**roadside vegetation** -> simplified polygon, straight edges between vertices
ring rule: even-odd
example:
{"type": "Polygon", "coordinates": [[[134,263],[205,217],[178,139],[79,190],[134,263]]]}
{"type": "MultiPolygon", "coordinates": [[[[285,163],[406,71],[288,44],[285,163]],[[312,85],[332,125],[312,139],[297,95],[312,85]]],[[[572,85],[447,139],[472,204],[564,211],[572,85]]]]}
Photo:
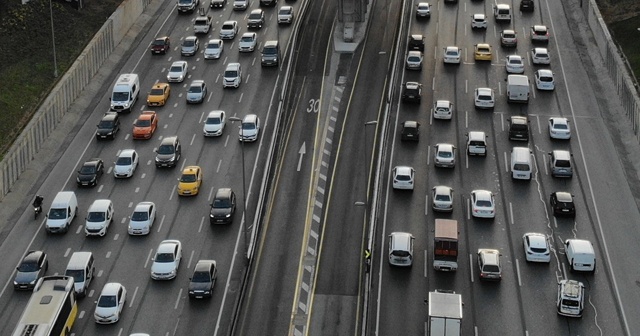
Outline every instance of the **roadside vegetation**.
{"type": "Polygon", "coordinates": [[[640,80],[640,13],[639,15],[620,21],[608,24],[608,25],[613,37],[622,50],[627,59],[630,66],[635,75],[636,80],[640,80]]]}

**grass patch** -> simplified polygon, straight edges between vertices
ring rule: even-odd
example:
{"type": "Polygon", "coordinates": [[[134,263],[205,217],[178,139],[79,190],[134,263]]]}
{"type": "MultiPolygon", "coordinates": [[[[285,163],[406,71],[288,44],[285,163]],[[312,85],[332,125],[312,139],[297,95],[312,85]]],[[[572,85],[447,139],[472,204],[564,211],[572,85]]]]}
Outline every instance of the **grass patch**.
{"type": "Polygon", "coordinates": [[[640,15],[624,20],[609,24],[608,25],[612,35],[625,55],[637,79],[640,79],[640,42],[640,31],[637,29],[640,28],[640,15]]]}

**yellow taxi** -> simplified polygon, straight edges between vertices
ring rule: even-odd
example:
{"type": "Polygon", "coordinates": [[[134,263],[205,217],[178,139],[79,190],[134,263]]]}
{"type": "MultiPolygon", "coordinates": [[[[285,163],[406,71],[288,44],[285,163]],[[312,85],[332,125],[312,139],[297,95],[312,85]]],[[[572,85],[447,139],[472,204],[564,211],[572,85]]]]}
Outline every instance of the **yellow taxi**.
{"type": "Polygon", "coordinates": [[[165,83],[156,83],[152,88],[147,98],[147,106],[164,106],[166,103],[170,95],[170,88],[169,84],[165,83]]]}
{"type": "Polygon", "coordinates": [[[492,49],[490,45],[486,43],[483,43],[475,45],[475,51],[474,56],[475,60],[491,61],[492,59],[492,49]]]}
{"type": "Polygon", "coordinates": [[[183,171],[181,176],[179,182],[177,189],[178,195],[183,196],[194,196],[198,194],[200,187],[202,183],[202,172],[200,166],[187,166],[183,171]]]}

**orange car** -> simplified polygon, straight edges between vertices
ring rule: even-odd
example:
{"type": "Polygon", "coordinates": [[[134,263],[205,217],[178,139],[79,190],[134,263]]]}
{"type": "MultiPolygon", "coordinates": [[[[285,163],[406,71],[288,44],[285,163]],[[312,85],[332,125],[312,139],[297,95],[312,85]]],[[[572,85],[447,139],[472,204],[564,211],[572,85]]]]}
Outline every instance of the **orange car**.
{"type": "Polygon", "coordinates": [[[169,84],[165,83],[156,83],[152,88],[147,98],[147,106],[164,106],[166,103],[170,95],[170,88],[169,84]]]}
{"type": "Polygon", "coordinates": [[[134,124],[133,133],[133,139],[150,139],[154,133],[157,127],[158,122],[158,118],[155,112],[151,111],[143,111],[141,115],[137,118],[134,124]]]}

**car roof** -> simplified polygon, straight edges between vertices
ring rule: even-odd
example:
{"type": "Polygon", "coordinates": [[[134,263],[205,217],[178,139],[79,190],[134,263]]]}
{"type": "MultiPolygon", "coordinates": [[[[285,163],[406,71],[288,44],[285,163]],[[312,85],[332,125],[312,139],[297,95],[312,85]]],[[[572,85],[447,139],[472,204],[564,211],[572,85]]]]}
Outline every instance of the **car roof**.
{"type": "Polygon", "coordinates": [[[166,83],[158,83],[154,84],[152,88],[155,89],[162,89],[168,86],[168,84],[166,83]]]}
{"type": "Polygon", "coordinates": [[[472,131],[468,133],[468,136],[469,140],[473,140],[476,141],[480,140],[484,141],[486,139],[486,135],[485,132],[481,131],[472,131]]]}
{"type": "Polygon", "coordinates": [[[548,53],[548,52],[547,48],[539,47],[535,47],[537,48],[533,48],[534,53],[548,53]]]}
{"type": "Polygon", "coordinates": [[[522,56],[515,54],[511,55],[508,55],[507,58],[511,60],[512,59],[518,59],[522,60],[522,56]]]}
{"type": "Polygon", "coordinates": [[[568,119],[563,117],[551,117],[549,120],[553,122],[553,124],[568,124],[568,119]]]}
{"type": "Polygon", "coordinates": [[[485,48],[489,49],[492,47],[487,43],[480,43],[476,45],[476,48],[480,49],[481,48],[485,48]]]}
{"type": "Polygon", "coordinates": [[[478,95],[491,95],[493,94],[493,90],[490,88],[476,88],[478,95]]]}
{"type": "Polygon", "coordinates": [[[162,140],[161,145],[173,145],[177,140],[177,136],[168,136],[170,137],[166,137],[162,140]]]}
{"type": "Polygon", "coordinates": [[[423,35],[421,34],[411,34],[410,37],[412,40],[416,40],[421,41],[423,40],[423,35]]]}
{"type": "Polygon", "coordinates": [[[437,143],[436,146],[439,152],[442,151],[448,152],[452,152],[454,150],[454,146],[452,144],[444,143],[437,143]]]}
{"type": "Polygon", "coordinates": [[[551,70],[545,69],[539,69],[541,70],[537,70],[538,75],[540,76],[549,77],[553,77],[553,72],[551,70]]]}
{"type": "Polygon", "coordinates": [[[399,175],[411,175],[411,170],[412,172],[413,168],[408,166],[397,166],[395,167],[396,171],[396,174],[399,175]]]}
{"type": "Polygon", "coordinates": [[[502,33],[507,34],[516,34],[516,31],[514,30],[508,29],[506,29],[502,31],[502,33]]]}
{"type": "Polygon", "coordinates": [[[446,49],[446,51],[454,51],[459,52],[460,50],[460,48],[456,46],[447,46],[446,49]]]}
{"type": "Polygon", "coordinates": [[[483,260],[485,264],[498,265],[499,263],[499,251],[494,249],[479,249],[478,251],[483,259],[483,260]]]}
{"type": "Polygon", "coordinates": [[[108,283],[106,284],[105,284],[100,295],[110,295],[108,296],[116,295],[121,287],[124,287],[119,283],[108,283]]]}
{"type": "Polygon", "coordinates": [[[185,167],[182,173],[185,174],[195,174],[201,168],[198,166],[188,166],[186,167],[185,167]]]}
{"type": "Polygon", "coordinates": [[[481,200],[486,200],[490,201],[491,199],[492,194],[490,191],[484,190],[473,190],[472,193],[476,195],[476,199],[481,200]]]}
{"type": "Polygon", "coordinates": [[[555,192],[556,197],[559,202],[564,202],[568,203],[569,202],[573,202],[573,197],[570,193],[566,192],[562,192],[558,191],[559,192],[555,192]]]}
{"type": "Polygon", "coordinates": [[[449,108],[451,103],[447,100],[437,100],[435,105],[438,107],[449,108]]]}
{"type": "Polygon", "coordinates": [[[567,150],[553,150],[552,152],[554,157],[557,159],[560,159],[569,160],[571,156],[571,153],[567,150]]]}
{"type": "Polygon", "coordinates": [[[37,262],[37,261],[41,256],[41,255],[45,253],[43,251],[39,251],[34,250],[27,252],[27,253],[23,259],[23,262],[37,262]]]}
{"type": "Polygon", "coordinates": [[[174,61],[171,66],[173,67],[174,66],[182,66],[187,64],[187,62],[185,61],[174,61]]]}
{"type": "Polygon", "coordinates": [[[419,126],[418,122],[417,121],[409,120],[408,121],[404,121],[403,126],[406,128],[418,128],[419,126]]]}
{"type": "Polygon", "coordinates": [[[121,151],[119,156],[117,157],[129,157],[133,156],[133,155],[135,151],[134,149],[125,149],[121,151]]]}
{"type": "Polygon", "coordinates": [[[409,51],[408,56],[420,56],[423,54],[419,51],[412,50],[414,51],[409,51]]]}
{"type": "Polygon", "coordinates": [[[229,21],[225,21],[224,20],[223,25],[229,24],[236,25],[237,23],[237,21],[233,20],[227,20],[229,21]]]}
{"type": "Polygon", "coordinates": [[[510,122],[513,124],[528,124],[528,120],[526,117],[522,116],[512,116],[510,122]]]}
{"type": "Polygon", "coordinates": [[[255,32],[245,32],[244,34],[243,32],[242,38],[246,37],[250,37],[252,38],[257,35],[256,34],[255,32]]]}
{"type": "Polygon", "coordinates": [[[214,260],[199,260],[196,264],[194,270],[194,272],[208,272],[209,268],[214,267],[215,269],[216,263],[214,260]]]}
{"type": "Polygon", "coordinates": [[[204,84],[204,80],[193,80],[190,85],[191,86],[200,86],[204,84]]]}
{"type": "Polygon", "coordinates": [[[528,245],[531,247],[536,248],[547,248],[547,239],[545,235],[540,233],[526,233],[525,236],[529,237],[529,241],[528,245]]]}
{"type": "Polygon", "coordinates": [[[112,113],[113,112],[108,112],[104,114],[102,118],[103,121],[112,121],[120,117],[119,116],[117,113],[118,112],[112,113]]]}
{"type": "Polygon", "coordinates": [[[248,114],[243,118],[242,123],[256,123],[258,119],[258,116],[255,114],[248,114]]]}
{"type": "Polygon", "coordinates": [[[228,199],[230,198],[232,193],[232,189],[230,188],[219,188],[216,193],[215,198],[216,199],[228,199]]]}
{"type": "Polygon", "coordinates": [[[156,113],[152,111],[143,111],[138,118],[138,120],[145,120],[150,119],[156,115],[156,113]]]}
{"type": "Polygon", "coordinates": [[[193,36],[187,36],[185,39],[185,41],[189,40],[194,41],[198,39],[197,37],[192,35],[193,36]]]}
{"type": "Polygon", "coordinates": [[[485,19],[486,17],[485,15],[481,13],[476,13],[478,14],[474,14],[473,17],[475,19],[485,19]]]}
{"type": "Polygon", "coordinates": [[[432,188],[434,190],[436,194],[450,194],[452,190],[450,187],[446,186],[436,186],[432,188]]]}
{"type": "Polygon", "coordinates": [[[280,7],[280,10],[283,11],[285,10],[290,11],[294,8],[291,6],[285,5],[287,6],[284,6],[280,7]]]}
{"type": "Polygon", "coordinates": [[[208,117],[221,117],[224,112],[225,111],[219,110],[209,111],[208,117]]]}
{"type": "Polygon", "coordinates": [[[240,67],[240,63],[228,63],[226,69],[229,70],[236,70],[240,67]]]}
{"type": "Polygon", "coordinates": [[[96,165],[102,160],[99,158],[91,158],[82,165],[85,166],[91,166],[96,165]]]}
{"type": "Polygon", "coordinates": [[[507,9],[511,7],[507,4],[497,4],[496,7],[500,9],[507,9]]]}
{"type": "Polygon", "coordinates": [[[179,244],[180,243],[176,240],[165,240],[160,243],[158,248],[157,253],[173,253],[175,250],[175,246],[179,244]]]}
{"type": "Polygon", "coordinates": [[[102,211],[106,211],[107,209],[112,203],[110,200],[106,199],[98,199],[93,202],[89,207],[88,212],[92,212],[96,211],[100,212],[102,211]]]}
{"type": "Polygon", "coordinates": [[[159,41],[164,41],[169,39],[169,37],[168,36],[164,36],[162,37],[158,37],[154,40],[159,41]]]}
{"type": "Polygon", "coordinates": [[[547,27],[543,25],[535,25],[531,28],[535,31],[547,31],[547,27]]]}
{"type": "Polygon", "coordinates": [[[147,212],[150,207],[156,205],[152,202],[145,201],[143,202],[139,202],[136,206],[134,210],[134,212],[147,212]]]}
{"type": "Polygon", "coordinates": [[[254,9],[249,13],[252,14],[262,14],[263,12],[263,10],[261,9],[254,9]]]}
{"type": "Polygon", "coordinates": [[[419,88],[421,84],[417,82],[406,82],[405,85],[407,89],[415,89],[419,88]]]}

